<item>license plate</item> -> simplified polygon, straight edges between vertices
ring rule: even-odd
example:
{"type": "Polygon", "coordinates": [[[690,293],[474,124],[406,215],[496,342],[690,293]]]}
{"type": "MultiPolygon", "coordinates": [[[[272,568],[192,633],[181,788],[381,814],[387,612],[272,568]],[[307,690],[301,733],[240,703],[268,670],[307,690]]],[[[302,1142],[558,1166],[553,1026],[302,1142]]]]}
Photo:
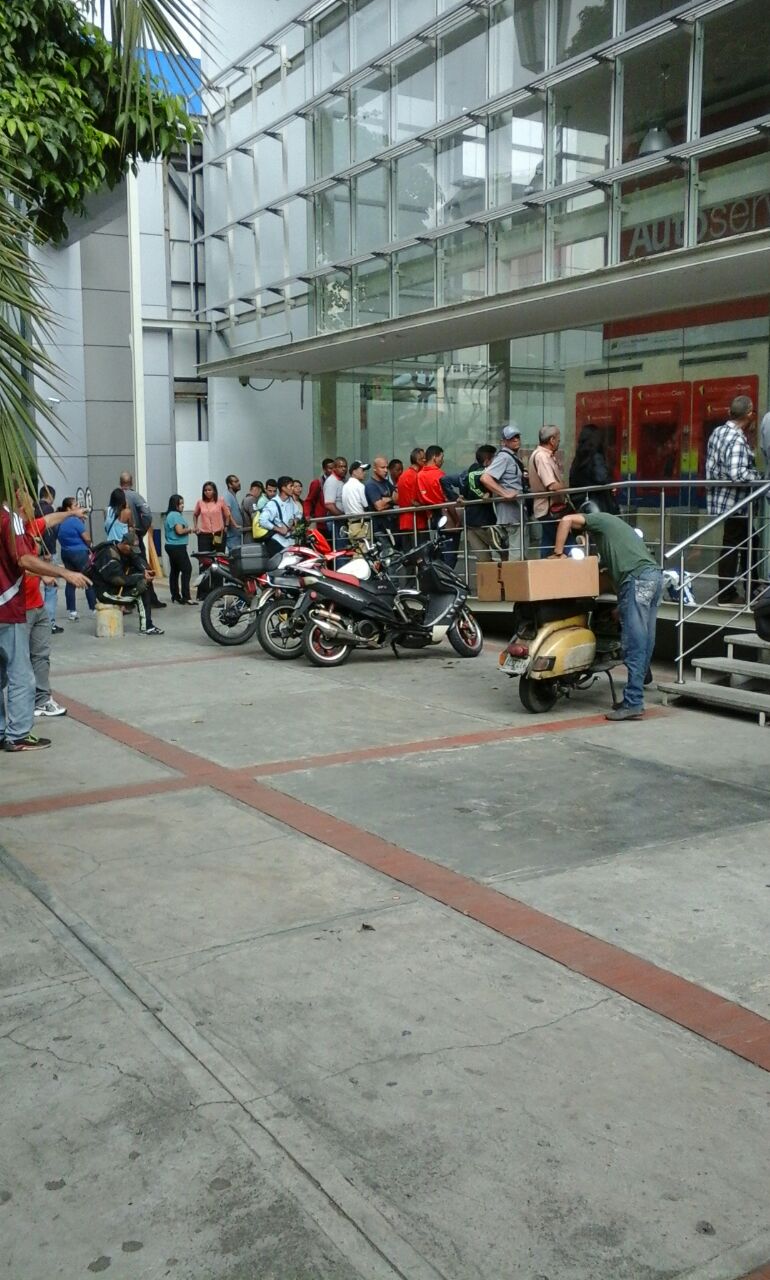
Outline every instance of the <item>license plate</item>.
{"type": "Polygon", "coordinates": [[[508,654],[505,659],[501,664],[501,669],[509,675],[525,674],[530,661],[526,658],[516,658],[508,654]]]}

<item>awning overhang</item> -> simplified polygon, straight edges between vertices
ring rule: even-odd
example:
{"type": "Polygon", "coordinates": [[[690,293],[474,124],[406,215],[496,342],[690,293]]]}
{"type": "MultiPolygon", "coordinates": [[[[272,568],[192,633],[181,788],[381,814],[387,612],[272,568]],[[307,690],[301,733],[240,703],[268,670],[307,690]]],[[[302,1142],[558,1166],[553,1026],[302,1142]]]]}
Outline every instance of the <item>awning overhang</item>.
{"type": "Polygon", "coordinates": [[[292,342],[286,340],[199,365],[200,376],[269,377],[279,379],[312,378],[353,368],[360,368],[524,336],[582,327],[770,294],[770,233],[762,231],[720,242],[650,257],[566,280],[423,312],[414,315],[292,342]]]}

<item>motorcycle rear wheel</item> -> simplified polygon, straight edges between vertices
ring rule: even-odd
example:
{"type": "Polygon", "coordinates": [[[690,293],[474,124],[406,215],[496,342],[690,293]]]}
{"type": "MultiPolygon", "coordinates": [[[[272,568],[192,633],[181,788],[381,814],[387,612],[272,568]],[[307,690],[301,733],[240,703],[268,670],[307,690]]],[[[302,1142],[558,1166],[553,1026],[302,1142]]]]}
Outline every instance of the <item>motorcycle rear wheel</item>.
{"type": "Polygon", "coordinates": [[[474,657],[479,655],[483,648],[483,634],[478,621],[469,610],[464,608],[449,628],[447,634],[449,641],[453,648],[461,657],[474,657]]]}
{"type": "Polygon", "coordinates": [[[228,585],[223,585],[206,594],[201,611],[201,620],[204,630],[209,638],[222,646],[234,646],[248,642],[256,633],[259,619],[257,614],[251,609],[252,598],[245,590],[228,585]]]}
{"type": "Polygon", "coordinates": [[[277,596],[260,610],[258,617],[257,637],[262,647],[270,656],[280,660],[289,660],[299,658],[302,654],[302,628],[294,628],[291,623],[295,600],[287,596],[277,596]]]}
{"type": "Polygon", "coordinates": [[[558,696],[557,682],[553,680],[535,680],[523,674],[519,680],[519,696],[525,710],[533,714],[540,714],[550,711],[556,703],[558,696]]]}
{"type": "Polygon", "coordinates": [[[353,646],[346,642],[327,635],[319,626],[310,619],[302,632],[302,649],[305,656],[311,664],[321,667],[339,667],[349,659],[353,646]]]}

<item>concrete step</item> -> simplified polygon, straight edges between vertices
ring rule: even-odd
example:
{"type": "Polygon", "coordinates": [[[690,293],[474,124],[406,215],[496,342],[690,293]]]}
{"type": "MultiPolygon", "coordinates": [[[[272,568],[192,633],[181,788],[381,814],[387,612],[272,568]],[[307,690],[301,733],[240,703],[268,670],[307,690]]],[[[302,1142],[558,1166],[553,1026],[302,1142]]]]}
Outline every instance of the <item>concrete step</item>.
{"type": "Polygon", "coordinates": [[[728,657],[733,647],[739,647],[755,649],[770,649],[770,642],[759,637],[755,630],[749,631],[732,633],[724,636],[723,640],[728,649],[728,657]]]}
{"type": "Polygon", "coordinates": [[[693,659],[692,665],[698,671],[705,671],[728,675],[733,675],[760,681],[770,681],[770,664],[729,657],[693,659]]]}
{"type": "Polygon", "coordinates": [[[681,684],[673,683],[659,683],[657,687],[664,696],[663,701],[666,706],[670,697],[679,697],[708,706],[720,706],[731,710],[744,711],[757,716],[760,726],[764,726],[770,716],[770,693],[757,693],[746,690],[699,680],[690,680],[681,684]]]}

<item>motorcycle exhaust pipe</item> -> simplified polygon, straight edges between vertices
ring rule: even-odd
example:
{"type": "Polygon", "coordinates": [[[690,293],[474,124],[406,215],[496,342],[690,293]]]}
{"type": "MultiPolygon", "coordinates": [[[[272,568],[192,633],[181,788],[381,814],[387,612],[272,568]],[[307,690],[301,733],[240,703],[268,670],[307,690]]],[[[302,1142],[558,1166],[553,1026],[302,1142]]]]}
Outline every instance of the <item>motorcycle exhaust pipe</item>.
{"type": "Polygon", "coordinates": [[[332,614],[325,610],[315,610],[312,615],[312,621],[327,635],[331,638],[347,642],[355,646],[377,648],[376,642],[363,639],[354,632],[348,628],[340,626],[332,614]]]}

